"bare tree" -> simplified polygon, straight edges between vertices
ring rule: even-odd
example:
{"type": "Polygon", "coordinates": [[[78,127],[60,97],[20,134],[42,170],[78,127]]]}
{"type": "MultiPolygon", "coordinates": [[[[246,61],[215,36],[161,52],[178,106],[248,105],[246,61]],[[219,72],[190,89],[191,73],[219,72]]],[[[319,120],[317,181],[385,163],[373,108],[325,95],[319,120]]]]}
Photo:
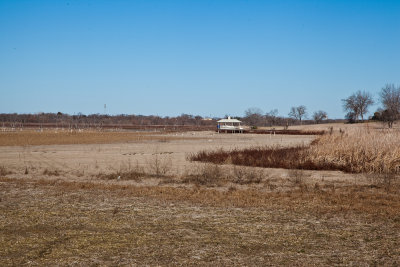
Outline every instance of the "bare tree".
{"type": "Polygon", "coordinates": [[[323,120],[327,118],[327,113],[324,111],[320,110],[313,113],[313,119],[317,124],[321,122],[323,120]]]}
{"type": "Polygon", "coordinates": [[[303,105],[296,107],[292,107],[291,110],[288,115],[292,118],[300,121],[300,123],[302,122],[302,118],[305,118],[307,114],[306,107],[303,105]]]}
{"type": "Polygon", "coordinates": [[[272,111],[266,113],[265,117],[267,122],[268,122],[271,127],[277,123],[278,109],[275,109],[271,110],[272,111]]]}
{"type": "Polygon", "coordinates": [[[384,110],[383,110],[381,115],[383,120],[388,122],[389,129],[390,127],[391,129],[395,120],[399,119],[400,113],[400,86],[396,88],[393,84],[387,84],[386,86],[381,89],[380,96],[380,100],[383,106],[384,110]]]}
{"type": "Polygon", "coordinates": [[[252,126],[257,126],[262,123],[263,119],[263,114],[262,116],[263,111],[259,108],[254,107],[252,108],[248,108],[245,112],[245,118],[244,118],[247,123],[252,126]]]}
{"type": "Polygon", "coordinates": [[[368,92],[362,91],[364,92],[358,91],[345,99],[342,99],[343,103],[343,107],[346,112],[348,112],[346,116],[347,117],[351,117],[357,119],[361,116],[361,120],[363,121],[364,119],[364,115],[367,114],[369,106],[370,106],[375,103],[374,102],[372,96],[368,92]]]}

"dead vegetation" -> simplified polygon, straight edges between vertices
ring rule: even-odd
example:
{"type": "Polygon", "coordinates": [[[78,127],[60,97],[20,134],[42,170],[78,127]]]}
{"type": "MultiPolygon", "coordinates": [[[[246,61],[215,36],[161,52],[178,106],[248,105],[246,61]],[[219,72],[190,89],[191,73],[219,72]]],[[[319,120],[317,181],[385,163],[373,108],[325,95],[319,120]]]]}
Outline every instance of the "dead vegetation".
{"type": "MultiPolygon", "coordinates": [[[[400,223],[400,180],[395,172],[372,172],[354,176],[364,180],[326,180],[303,168],[307,162],[303,155],[314,146],[321,146],[321,151],[325,150],[324,142],[336,142],[337,146],[341,147],[340,138],[354,138],[347,133],[332,131],[332,136],[325,135],[309,147],[301,146],[286,149],[276,146],[266,152],[260,148],[238,149],[234,157],[222,149],[218,153],[202,152],[198,154],[214,157],[216,163],[192,163],[180,174],[174,173],[174,163],[169,152],[147,153],[140,165],[124,155],[123,160],[103,168],[104,161],[92,159],[76,169],[63,168],[62,161],[49,161],[42,165],[36,165],[22,157],[18,174],[0,180],[0,265],[228,265],[397,265],[400,261],[399,237],[400,223]],[[271,170],[251,167],[261,163],[264,159],[281,166],[289,166],[287,170],[271,170]],[[250,166],[241,166],[233,162],[248,162],[250,166]],[[93,173],[87,170],[91,163],[93,173]],[[222,163],[234,164],[225,167],[222,163]],[[274,176],[279,171],[283,176],[274,176]],[[339,139],[322,139],[335,137],[339,139]]],[[[126,149],[118,153],[138,157],[134,149],[126,149]]],[[[47,154],[31,151],[37,159],[46,159],[47,154]]],[[[349,144],[347,152],[359,158],[363,155],[352,151],[349,144]]],[[[95,153],[104,153],[98,146],[95,153]]],[[[385,141],[396,145],[395,139],[385,141]]],[[[330,164],[337,164],[331,160],[324,160],[330,164]]],[[[3,168],[8,173],[10,164],[3,168]]],[[[385,156],[385,163],[391,161],[385,156]]],[[[162,138],[160,144],[166,143],[162,138]]]]}
{"type": "Polygon", "coordinates": [[[98,178],[104,180],[131,180],[139,182],[141,181],[143,177],[147,176],[147,174],[143,172],[139,172],[135,170],[132,170],[128,171],[119,171],[112,173],[100,173],[95,176],[98,178]]]}
{"type": "Polygon", "coordinates": [[[213,151],[206,151],[204,150],[189,156],[189,159],[193,161],[210,162],[216,164],[230,164],[254,167],[272,168],[295,169],[322,170],[337,170],[350,171],[350,169],[345,166],[338,166],[328,162],[314,162],[309,158],[308,153],[309,147],[304,146],[288,147],[283,147],[276,146],[272,147],[258,147],[239,149],[234,149],[229,151],[221,149],[213,151]]]}
{"type": "Polygon", "coordinates": [[[261,134],[269,134],[292,135],[322,135],[326,133],[325,130],[282,130],[268,129],[270,130],[262,129],[254,129],[252,130],[245,130],[244,133],[261,134]]]}
{"type": "Polygon", "coordinates": [[[1,166],[0,164],[0,176],[5,176],[9,174],[11,174],[13,173],[4,166],[1,166]]]}
{"type": "Polygon", "coordinates": [[[220,166],[216,164],[204,164],[184,174],[182,179],[182,183],[189,183],[197,185],[201,185],[209,187],[220,186],[225,183],[227,179],[226,175],[222,171],[220,166]]]}
{"type": "Polygon", "coordinates": [[[310,188],[306,193],[294,187],[292,191],[265,193],[253,189],[243,190],[232,189],[225,191],[207,188],[148,187],[82,182],[1,178],[0,183],[1,200],[0,205],[0,232],[2,240],[0,244],[0,265],[65,265],[74,264],[91,265],[95,264],[104,265],[171,265],[183,263],[189,265],[397,265],[400,260],[399,238],[400,220],[400,196],[398,187],[393,187],[388,191],[378,187],[362,186],[350,186],[333,189],[323,185],[317,190],[310,188]]]}
{"type": "Polygon", "coordinates": [[[172,161],[170,157],[163,157],[156,153],[152,158],[148,160],[147,164],[149,167],[151,174],[152,174],[157,177],[160,177],[168,175],[172,168],[172,161]]]}
{"type": "Polygon", "coordinates": [[[230,164],[257,167],[282,168],[289,169],[324,170],[337,170],[354,173],[361,173],[400,174],[400,133],[393,131],[388,132],[368,131],[363,131],[357,130],[346,134],[341,131],[339,133],[325,134],[317,139],[308,146],[282,147],[277,146],[273,147],[260,147],[240,149],[235,149],[227,151],[221,149],[213,151],[203,151],[190,155],[189,159],[194,161],[209,162],[216,164],[230,164]]]}
{"type": "MultiPolygon", "coordinates": [[[[60,175],[60,171],[56,169],[47,169],[47,168],[43,171],[43,175],[52,176],[58,176],[60,175]]],[[[25,173],[28,174],[27,171],[27,169],[25,169],[25,173]]]]}
{"type": "Polygon", "coordinates": [[[23,130],[25,131],[7,132],[0,132],[0,146],[16,146],[39,145],[53,145],[58,144],[62,145],[69,144],[100,144],[126,142],[137,142],[149,140],[164,142],[182,137],[166,136],[158,136],[153,133],[147,132],[128,132],[96,131],[80,131],[76,130],[72,131],[64,130],[49,130],[39,131],[23,130]]]}
{"type": "Polygon", "coordinates": [[[400,133],[398,130],[376,131],[366,129],[360,130],[347,131],[346,133],[342,132],[322,136],[317,140],[315,144],[311,146],[308,153],[311,160],[318,164],[327,162],[337,166],[345,168],[354,173],[385,173],[400,174],[400,133]]]}
{"type": "Polygon", "coordinates": [[[243,185],[244,184],[251,184],[255,183],[257,184],[261,182],[263,180],[264,176],[263,171],[258,169],[252,168],[248,168],[240,166],[234,166],[233,171],[233,182],[239,184],[243,185]]]}

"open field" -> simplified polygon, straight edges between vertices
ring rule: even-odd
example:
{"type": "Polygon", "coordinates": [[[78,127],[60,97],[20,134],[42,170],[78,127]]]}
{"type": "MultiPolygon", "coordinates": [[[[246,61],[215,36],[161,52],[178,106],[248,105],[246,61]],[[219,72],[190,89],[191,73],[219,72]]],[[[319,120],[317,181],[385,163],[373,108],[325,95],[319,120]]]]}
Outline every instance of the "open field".
{"type": "MultiPolygon", "coordinates": [[[[0,135],[0,195],[0,265],[72,265],[114,265],[121,264],[158,265],[368,265],[400,265],[400,187],[398,178],[387,181],[384,176],[373,174],[355,174],[336,171],[294,170],[235,166],[230,164],[218,165],[188,161],[188,155],[201,151],[242,149],[266,146],[292,147],[307,146],[314,140],[315,136],[217,134],[213,132],[192,132],[160,134],[115,132],[86,133],[70,137],[67,133],[63,134],[26,132],[23,139],[12,135],[0,135]]],[[[349,130],[348,125],[334,125],[333,135],[341,129],[349,130]]],[[[371,131],[380,131],[369,126],[371,131]]]]}
{"type": "Polygon", "coordinates": [[[160,136],[155,132],[137,132],[119,131],[121,132],[85,130],[80,131],[76,130],[72,131],[66,130],[61,130],[47,129],[43,131],[37,130],[35,131],[29,130],[6,132],[0,132],[0,146],[29,146],[46,145],[81,144],[100,144],[128,142],[134,142],[150,140],[161,140],[174,139],[174,136],[160,136]]]}
{"type": "Polygon", "coordinates": [[[1,222],[0,263],[6,265],[37,264],[41,265],[88,264],[114,265],[119,264],[161,265],[180,264],[188,265],[205,264],[229,265],[233,264],[248,265],[314,265],[396,265],[400,263],[399,235],[400,231],[399,194],[381,192],[377,189],[352,187],[324,193],[314,191],[307,193],[296,191],[287,194],[271,193],[266,194],[252,191],[238,191],[222,192],[208,189],[158,188],[142,188],[131,186],[112,185],[41,180],[29,181],[14,179],[2,179],[0,184],[1,190],[1,222]]]}

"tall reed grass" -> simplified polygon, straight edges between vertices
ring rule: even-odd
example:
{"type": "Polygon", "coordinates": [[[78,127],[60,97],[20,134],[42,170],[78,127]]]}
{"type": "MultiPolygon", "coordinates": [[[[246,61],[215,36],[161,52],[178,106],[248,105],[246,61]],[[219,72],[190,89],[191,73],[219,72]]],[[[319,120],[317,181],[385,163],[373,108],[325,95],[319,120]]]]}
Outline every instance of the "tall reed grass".
{"type": "Polygon", "coordinates": [[[359,173],[363,172],[370,173],[400,173],[400,132],[396,131],[371,131],[359,129],[355,129],[345,134],[341,133],[323,135],[318,139],[308,149],[308,156],[311,161],[321,164],[328,162],[340,167],[346,167],[351,172],[359,173]]]}
{"type": "Polygon", "coordinates": [[[222,150],[208,151],[201,151],[195,154],[190,155],[189,159],[195,161],[210,162],[218,164],[230,164],[257,167],[265,167],[295,169],[322,170],[338,170],[355,173],[383,173],[400,174],[400,132],[396,131],[380,131],[364,129],[355,129],[345,133],[342,131],[336,133],[326,134],[317,138],[308,146],[286,147],[260,147],[241,149],[236,149],[229,151],[222,150]]]}

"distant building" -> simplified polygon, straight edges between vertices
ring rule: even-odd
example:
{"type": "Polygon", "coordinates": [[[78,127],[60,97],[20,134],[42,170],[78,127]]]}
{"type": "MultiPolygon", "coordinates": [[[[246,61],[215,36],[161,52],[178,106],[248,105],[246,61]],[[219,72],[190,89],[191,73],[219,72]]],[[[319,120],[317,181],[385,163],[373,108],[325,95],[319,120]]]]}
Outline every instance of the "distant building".
{"type": "Polygon", "coordinates": [[[228,133],[233,133],[237,132],[239,133],[243,133],[244,127],[240,124],[243,123],[239,120],[235,119],[231,119],[231,117],[226,118],[228,119],[222,119],[218,121],[217,122],[217,127],[218,133],[223,132],[228,133]]]}

